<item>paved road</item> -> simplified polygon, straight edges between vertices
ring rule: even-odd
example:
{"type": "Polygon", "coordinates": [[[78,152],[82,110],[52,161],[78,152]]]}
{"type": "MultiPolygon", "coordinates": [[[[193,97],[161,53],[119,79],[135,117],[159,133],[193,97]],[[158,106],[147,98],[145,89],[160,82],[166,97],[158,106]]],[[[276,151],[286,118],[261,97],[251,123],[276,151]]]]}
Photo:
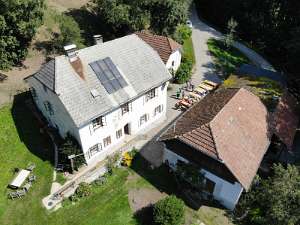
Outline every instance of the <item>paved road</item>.
{"type": "MultiPolygon", "coordinates": [[[[202,80],[207,79],[218,82],[220,82],[220,80],[214,71],[214,67],[212,58],[208,51],[207,42],[209,38],[214,38],[219,39],[223,37],[223,34],[222,34],[199,19],[195,7],[192,10],[191,18],[190,19],[194,25],[192,37],[194,47],[196,62],[196,71],[192,78],[192,82],[196,84],[200,83],[202,80]]],[[[263,68],[274,70],[271,64],[269,63],[262,57],[255,52],[244,45],[237,42],[233,44],[237,48],[242,52],[256,65],[263,68]]]]}

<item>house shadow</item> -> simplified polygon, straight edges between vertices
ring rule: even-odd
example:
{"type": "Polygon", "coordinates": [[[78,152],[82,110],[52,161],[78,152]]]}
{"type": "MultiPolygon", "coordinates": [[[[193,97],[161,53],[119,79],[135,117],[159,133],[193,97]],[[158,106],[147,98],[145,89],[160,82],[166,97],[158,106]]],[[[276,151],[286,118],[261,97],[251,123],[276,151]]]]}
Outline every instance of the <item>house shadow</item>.
{"type": "Polygon", "coordinates": [[[41,132],[41,126],[38,122],[33,113],[26,104],[28,100],[30,100],[31,96],[29,92],[24,92],[18,94],[14,96],[13,104],[11,110],[11,114],[13,118],[16,129],[20,140],[27,148],[30,152],[44,161],[49,161],[54,166],[54,153],[52,144],[49,137],[44,133],[41,132]]]}
{"type": "MultiPolygon", "coordinates": [[[[133,161],[131,168],[133,170],[161,192],[167,193],[169,195],[174,195],[178,198],[184,201],[185,205],[194,210],[199,210],[203,206],[207,206],[215,208],[226,209],[216,201],[212,200],[208,200],[202,199],[199,201],[194,201],[187,193],[184,189],[183,185],[180,184],[180,181],[177,180],[175,175],[166,164],[162,164],[162,165],[156,168],[151,165],[140,153],[137,153],[133,161]]],[[[149,219],[152,211],[152,205],[144,208],[137,212],[135,216],[142,224],[150,224],[149,219]],[[142,223],[144,221],[148,221],[148,223],[142,223]]]]}

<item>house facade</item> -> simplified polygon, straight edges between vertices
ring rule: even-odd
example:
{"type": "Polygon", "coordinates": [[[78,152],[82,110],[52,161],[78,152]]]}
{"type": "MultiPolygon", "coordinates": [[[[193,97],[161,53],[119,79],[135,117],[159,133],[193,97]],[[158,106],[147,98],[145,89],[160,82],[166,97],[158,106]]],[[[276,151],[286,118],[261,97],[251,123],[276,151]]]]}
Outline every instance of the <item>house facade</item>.
{"type": "Polygon", "coordinates": [[[24,79],[29,84],[35,104],[48,121],[50,125],[56,128],[63,138],[69,133],[76,138],[81,147],[88,164],[103,159],[128,139],[138,135],[142,131],[165,119],[166,114],[167,92],[168,81],[172,77],[157,53],[139,38],[135,34],[104,43],[100,43],[84,49],[76,50],[74,45],[66,46],[67,55],[57,57],[43,66],[37,73],[24,79]]]}
{"type": "Polygon", "coordinates": [[[151,34],[150,32],[146,31],[142,31],[140,32],[136,32],[136,36],[137,35],[144,41],[152,47],[159,55],[165,64],[168,70],[172,72],[173,73],[177,71],[181,63],[182,53],[181,55],[181,50],[182,46],[171,38],[163,36],[151,34]]]}
{"type": "Polygon", "coordinates": [[[257,96],[242,88],[243,89],[221,89],[209,95],[186,112],[172,125],[162,135],[159,140],[163,142],[165,146],[163,159],[172,169],[176,170],[178,162],[189,163],[198,167],[200,173],[205,177],[203,190],[217,200],[228,209],[233,210],[238,202],[242,192],[249,189],[270,143],[269,123],[268,119],[269,115],[267,109],[257,96]]]}

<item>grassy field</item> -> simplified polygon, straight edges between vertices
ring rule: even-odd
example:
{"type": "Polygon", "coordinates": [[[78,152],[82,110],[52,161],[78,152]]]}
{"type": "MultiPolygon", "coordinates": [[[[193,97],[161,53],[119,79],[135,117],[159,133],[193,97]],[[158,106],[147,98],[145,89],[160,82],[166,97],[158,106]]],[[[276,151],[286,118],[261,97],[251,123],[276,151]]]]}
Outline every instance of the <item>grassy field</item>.
{"type": "Polygon", "coordinates": [[[52,179],[52,163],[47,159],[53,159],[51,146],[45,137],[41,136],[35,121],[21,100],[17,98],[14,102],[13,106],[7,106],[0,109],[0,169],[1,173],[0,184],[0,224],[40,224],[39,221],[45,221],[45,213],[41,206],[41,198],[49,193],[50,189],[50,182],[52,179]],[[7,199],[7,195],[8,191],[7,186],[14,177],[13,170],[15,168],[24,168],[30,163],[34,163],[36,166],[34,173],[37,177],[37,179],[29,193],[24,199],[12,201],[7,199]],[[34,211],[34,216],[32,215],[34,211]]]}
{"type": "Polygon", "coordinates": [[[195,64],[195,60],[194,49],[192,41],[192,38],[191,37],[189,38],[188,39],[184,41],[183,48],[184,56],[187,58],[191,59],[193,63],[194,64],[195,64]]]}
{"type": "Polygon", "coordinates": [[[222,72],[223,76],[222,78],[226,79],[231,73],[235,72],[238,67],[245,63],[249,63],[249,59],[247,57],[234,47],[226,48],[222,41],[214,39],[209,39],[207,43],[209,51],[212,55],[214,59],[215,66],[218,72],[222,72]]]}
{"type": "MultiPolygon", "coordinates": [[[[30,113],[24,105],[23,101],[24,97],[17,97],[12,106],[6,106],[0,109],[0,157],[1,161],[0,168],[1,173],[0,182],[0,225],[38,225],[42,224],[49,225],[87,224],[92,225],[130,225],[139,224],[138,219],[133,215],[128,202],[128,191],[131,189],[148,188],[155,189],[168,193],[176,192],[176,185],[168,176],[167,168],[160,168],[156,170],[151,170],[141,158],[136,161],[131,169],[118,169],[114,175],[109,178],[107,183],[100,187],[93,187],[92,195],[84,199],[82,199],[74,205],[68,200],[65,200],[62,208],[54,212],[48,212],[43,208],[41,200],[50,192],[53,168],[51,160],[53,156],[50,143],[39,133],[39,129],[30,113]],[[34,172],[37,176],[37,179],[29,193],[25,198],[12,201],[8,199],[6,194],[9,190],[6,185],[12,180],[14,176],[12,171],[15,167],[24,168],[30,163],[35,163],[36,165],[34,172]],[[129,179],[129,175],[135,177],[135,179],[129,179]]],[[[228,219],[223,215],[225,211],[209,207],[202,207],[197,211],[187,208],[187,224],[192,224],[199,219],[209,225],[228,225],[228,219]]]]}

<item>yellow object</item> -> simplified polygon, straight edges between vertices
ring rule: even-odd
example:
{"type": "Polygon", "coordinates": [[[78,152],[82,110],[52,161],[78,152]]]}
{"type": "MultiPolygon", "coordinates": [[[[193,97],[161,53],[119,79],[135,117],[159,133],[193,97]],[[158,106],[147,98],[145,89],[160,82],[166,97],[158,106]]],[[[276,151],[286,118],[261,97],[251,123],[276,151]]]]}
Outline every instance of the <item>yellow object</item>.
{"type": "Polygon", "coordinates": [[[123,156],[122,161],[122,165],[129,167],[131,166],[133,158],[127,151],[123,156]]]}

